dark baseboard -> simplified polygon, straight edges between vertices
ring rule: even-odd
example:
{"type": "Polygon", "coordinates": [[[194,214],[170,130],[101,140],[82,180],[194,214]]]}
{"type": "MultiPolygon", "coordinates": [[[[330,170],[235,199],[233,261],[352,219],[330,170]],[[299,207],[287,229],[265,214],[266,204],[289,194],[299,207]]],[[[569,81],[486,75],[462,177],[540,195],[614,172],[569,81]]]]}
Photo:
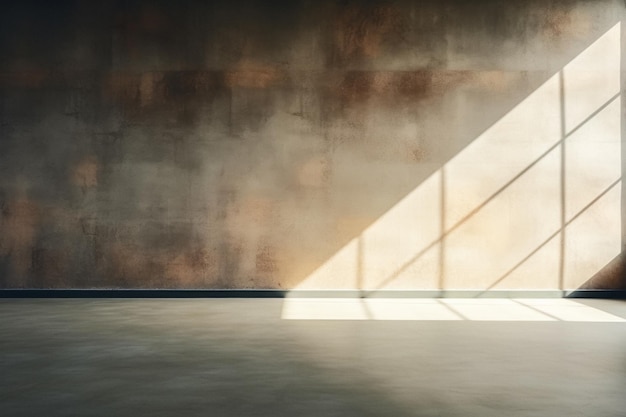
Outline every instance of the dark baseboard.
{"type": "Polygon", "coordinates": [[[492,290],[488,291],[478,290],[295,290],[257,289],[0,289],[0,298],[585,298],[608,299],[626,299],[626,290],[492,290]]]}
{"type": "Polygon", "coordinates": [[[273,290],[242,290],[220,289],[106,289],[2,289],[0,292],[0,298],[284,298],[287,291],[273,290]]]}
{"type": "Polygon", "coordinates": [[[567,298],[585,298],[608,299],[619,299],[626,300],[626,290],[605,290],[583,289],[581,290],[576,290],[567,295],[567,298]]]}

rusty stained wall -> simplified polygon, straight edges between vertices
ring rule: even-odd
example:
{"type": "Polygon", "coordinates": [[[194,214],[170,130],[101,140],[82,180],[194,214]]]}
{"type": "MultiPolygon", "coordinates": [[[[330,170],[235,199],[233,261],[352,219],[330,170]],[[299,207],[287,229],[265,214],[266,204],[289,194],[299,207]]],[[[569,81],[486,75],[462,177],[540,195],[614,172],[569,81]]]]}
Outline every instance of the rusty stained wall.
{"type": "MultiPolygon", "coordinates": [[[[236,0],[220,2],[114,1],[4,1],[0,29],[0,288],[293,288],[542,83],[620,18],[624,6],[618,1],[297,1],[273,2],[236,0]]],[[[349,288],[357,285],[337,276],[318,287],[349,288]]],[[[412,288],[431,288],[416,275],[412,288]]]]}

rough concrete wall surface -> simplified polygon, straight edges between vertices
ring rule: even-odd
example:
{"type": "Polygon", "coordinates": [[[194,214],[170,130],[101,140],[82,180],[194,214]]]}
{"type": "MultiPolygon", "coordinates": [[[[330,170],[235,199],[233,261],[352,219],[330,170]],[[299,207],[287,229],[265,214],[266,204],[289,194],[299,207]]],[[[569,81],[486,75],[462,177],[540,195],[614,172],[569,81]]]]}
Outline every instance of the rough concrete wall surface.
{"type": "Polygon", "coordinates": [[[0,28],[0,288],[119,288],[544,289],[624,286],[622,267],[621,57],[623,2],[619,1],[302,1],[274,2],[233,0],[228,2],[154,1],[3,1],[0,28]]]}

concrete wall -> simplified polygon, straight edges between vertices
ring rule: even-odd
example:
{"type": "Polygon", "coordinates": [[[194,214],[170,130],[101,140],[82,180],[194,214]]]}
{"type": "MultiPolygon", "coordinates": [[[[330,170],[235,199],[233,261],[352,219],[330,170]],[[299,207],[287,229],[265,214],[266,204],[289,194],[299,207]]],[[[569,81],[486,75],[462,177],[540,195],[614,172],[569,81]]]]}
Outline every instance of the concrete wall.
{"type": "Polygon", "coordinates": [[[514,288],[625,287],[621,265],[621,26],[625,5],[620,1],[287,1],[231,1],[226,2],[156,1],[7,1],[0,15],[0,287],[121,288],[514,288]]]}

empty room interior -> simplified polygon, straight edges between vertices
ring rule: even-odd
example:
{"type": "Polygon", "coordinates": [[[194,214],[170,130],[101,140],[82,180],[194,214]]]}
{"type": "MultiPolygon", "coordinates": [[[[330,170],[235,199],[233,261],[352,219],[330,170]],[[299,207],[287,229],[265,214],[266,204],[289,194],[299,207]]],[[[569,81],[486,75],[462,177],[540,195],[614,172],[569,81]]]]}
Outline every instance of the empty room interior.
{"type": "Polygon", "coordinates": [[[5,0],[0,3],[0,413],[1,417],[55,416],[371,416],[460,417],[513,416],[626,417],[626,267],[625,118],[626,2],[619,0],[213,0],[5,0]]]}

